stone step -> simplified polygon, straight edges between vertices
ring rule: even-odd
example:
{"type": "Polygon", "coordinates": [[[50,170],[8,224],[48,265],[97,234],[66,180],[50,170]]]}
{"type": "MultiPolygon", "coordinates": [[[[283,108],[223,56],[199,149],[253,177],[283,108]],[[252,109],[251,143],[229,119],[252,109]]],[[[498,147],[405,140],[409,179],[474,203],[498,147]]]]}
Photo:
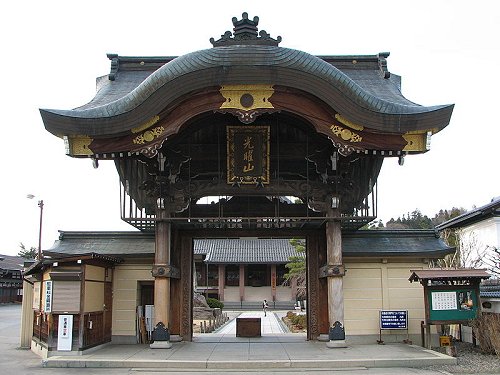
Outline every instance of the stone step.
{"type": "MultiPolygon", "coordinates": [[[[262,310],[262,302],[250,301],[244,301],[242,302],[224,302],[224,310],[262,310]]],[[[275,310],[294,310],[294,301],[277,301],[275,302],[268,302],[269,308],[270,310],[274,309],[275,310]]]]}

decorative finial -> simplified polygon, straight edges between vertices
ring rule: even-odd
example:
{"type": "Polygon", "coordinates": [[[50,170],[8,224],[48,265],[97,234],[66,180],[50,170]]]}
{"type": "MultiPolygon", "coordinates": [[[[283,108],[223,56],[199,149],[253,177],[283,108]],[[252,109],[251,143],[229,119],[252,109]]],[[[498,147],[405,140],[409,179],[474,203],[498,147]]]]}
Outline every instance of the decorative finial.
{"type": "Polygon", "coordinates": [[[258,27],[259,17],[255,16],[252,21],[248,17],[248,13],[244,12],[240,21],[235,17],[232,18],[233,27],[233,33],[226,31],[219,40],[215,41],[214,38],[210,38],[211,44],[215,47],[233,45],[263,45],[278,46],[282,39],[280,35],[275,39],[271,38],[269,34],[264,30],[258,31],[258,27]]]}

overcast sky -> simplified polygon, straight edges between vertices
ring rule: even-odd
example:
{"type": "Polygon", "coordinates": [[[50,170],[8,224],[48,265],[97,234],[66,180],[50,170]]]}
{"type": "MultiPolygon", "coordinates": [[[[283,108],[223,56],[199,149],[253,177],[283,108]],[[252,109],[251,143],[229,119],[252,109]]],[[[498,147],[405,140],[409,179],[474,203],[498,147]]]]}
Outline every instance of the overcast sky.
{"type": "Polygon", "coordinates": [[[44,199],[42,248],[51,247],[60,230],[127,230],[133,228],[120,220],[118,178],[112,162],[101,162],[98,169],[93,169],[90,160],[72,159],[65,155],[63,141],[45,131],[38,108],[70,109],[87,103],[95,94],[95,78],[109,73],[110,64],[105,53],[117,53],[123,56],[175,56],[210,47],[209,37],[217,39],[227,30],[232,30],[231,18],[248,12],[250,18],[260,16],[259,29],[265,29],[272,37],[283,36],[280,46],[302,50],[315,55],[375,54],[389,50],[388,67],[391,72],[402,76],[402,91],[407,98],[422,105],[456,104],[450,125],[432,138],[431,151],[423,155],[406,157],[404,166],[399,166],[396,159],[386,159],[379,178],[379,216],[384,222],[418,208],[431,217],[441,208],[481,206],[500,194],[499,149],[500,125],[497,113],[499,105],[500,24],[496,1],[421,0],[417,1],[253,1],[109,1],[34,1],[3,1],[0,10],[2,93],[2,160],[0,254],[17,254],[20,242],[37,247],[39,211],[36,200],[44,199]],[[36,195],[33,200],[26,199],[27,194],[36,195]]]}

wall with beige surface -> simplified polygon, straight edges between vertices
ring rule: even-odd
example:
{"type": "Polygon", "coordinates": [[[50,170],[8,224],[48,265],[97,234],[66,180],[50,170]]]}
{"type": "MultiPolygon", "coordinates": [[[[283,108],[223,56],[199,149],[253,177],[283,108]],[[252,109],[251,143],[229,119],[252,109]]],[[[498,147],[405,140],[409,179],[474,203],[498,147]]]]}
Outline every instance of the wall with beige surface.
{"type": "MultiPolygon", "coordinates": [[[[373,260],[369,262],[361,262],[345,260],[346,272],[344,279],[344,285],[345,325],[346,335],[356,341],[356,336],[370,336],[370,340],[374,341],[378,338],[380,329],[379,324],[379,318],[380,310],[408,310],[409,325],[409,333],[415,341],[420,334],[420,324],[425,315],[423,293],[423,287],[418,283],[409,283],[410,270],[427,268],[427,264],[418,259],[413,262],[406,262],[386,260],[382,261],[373,260]]],[[[382,333],[384,341],[401,341],[406,338],[406,331],[396,330],[384,330],[382,333]]]]}
{"type": "Polygon", "coordinates": [[[89,265],[85,265],[85,280],[84,303],[84,313],[91,312],[103,311],[104,301],[104,288],[105,272],[105,268],[89,265]]]}
{"type": "Polygon", "coordinates": [[[136,307],[139,303],[139,289],[138,291],[139,281],[153,281],[154,279],[151,274],[152,263],[133,263],[129,261],[116,266],[113,273],[113,306],[112,341],[115,343],[136,343],[136,307]]]}

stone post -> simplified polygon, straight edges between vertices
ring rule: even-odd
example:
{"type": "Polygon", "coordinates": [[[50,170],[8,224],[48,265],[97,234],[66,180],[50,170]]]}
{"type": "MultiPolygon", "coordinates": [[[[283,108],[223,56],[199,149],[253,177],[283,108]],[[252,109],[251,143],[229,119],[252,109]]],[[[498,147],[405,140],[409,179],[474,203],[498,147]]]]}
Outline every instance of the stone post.
{"type": "Polygon", "coordinates": [[[221,264],[219,265],[218,266],[218,291],[219,299],[220,301],[224,301],[224,297],[225,277],[225,265],[221,264]]]}
{"type": "Polygon", "coordinates": [[[170,298],[170,277],[169,273],[170,267],[171,225],[167,220],[169,215],[164,209],[158,208],[156,215],[157,219],[155,229],[155,262],[152,273],[155,278],[154,291],[155,328],[152,335],[153,342],[150,345],[151,348],[171,348],[169,328],[170,298]]]}
{"type": "Polygon", "coordinates": [[[245,282],[245,278],[244,265],[240,265],[239,268],[239,289],[240,301],[244,301],[245,282]]]}
{"type": "MultiPolygon", "coordinates": [[[[342,256],[342,245],[341,224],[340,220],[327,220],[326,227],[327,263],[328,308],[329,324],[329,340],[326,345],[331,348],[346,347],[344,324],[344,305],[343,284],[344,268],[342,256]]],[[[336,217],[340,216],[340,209],[329,208],[327,211],[327,217],[336,217]]]]}

